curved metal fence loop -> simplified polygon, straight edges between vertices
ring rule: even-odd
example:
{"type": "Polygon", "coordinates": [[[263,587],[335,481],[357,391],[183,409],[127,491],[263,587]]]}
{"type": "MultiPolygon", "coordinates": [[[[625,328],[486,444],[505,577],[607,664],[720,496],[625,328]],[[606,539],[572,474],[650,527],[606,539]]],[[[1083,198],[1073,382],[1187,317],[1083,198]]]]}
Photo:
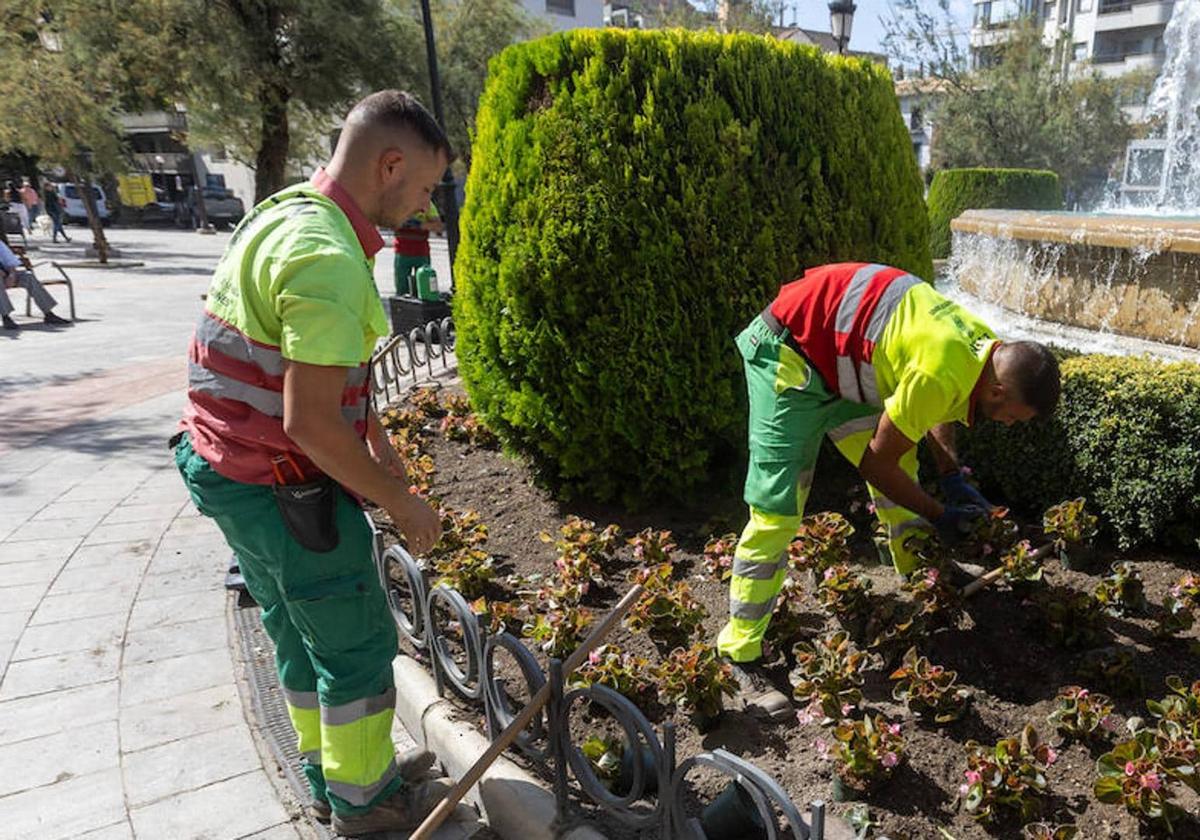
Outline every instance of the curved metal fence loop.
{"type": "Polygon", "coordinates": [[[422,327],[414,327],[409,331],[407,342],[411,359],[414,369],[418,367],[425,367],[429,358],[429,345],[426,339],[425,332],[422,327]],[[417,351],[418,345],[423,348],[424,356],[420,356],[417,351]]]}
{"type": "Polygon", "coordinates": [[[393,545],[381,554],[381,576],[390,609],[399,631],[416,649],[424,650],[427,646],[427,626],[426,613],[427,585],[421,567],[400,545],[393,545]],[[392,567],[398,567],[408,587],[413,613],[410,617],[405,611],[398,588],[404,585],[389,573],[392,567]]]}
{"type": "Polygon", "coordinates": [[[482,670],[482,632],[477,619],[469,604],[458,591],[443,584],[438,584],[429,591],[426,601],[425,612],[428,644],[432,655],[437,661],[437,666],[455,689],[468,700],[480,700],[483,695],[483,681],[480,677],[482,670]],[[449,648],[447,629],[440,625],[436,605],[439,600],[445,604],[459,625],[463,649],[466,655],[465,670],[459,666],[449,648]]]}
{"type": "MultiPolygon", "coordinates": [[[[489,736],[493,741],[516,718],[516,712],[510,704],[502,681],[496,677],[496,655],[499,649],[507,651],[517,663],[531,698],[546,684],[546,678],[532,652],[518,639],[506,630],[488,636],[484,649],[482,682],[484,687],[485,713],[489,729],[489,736]]],[[[544,709],[534,717],[528,729],[519,734],[516,739],[517,747],[532,759],[544,763],[549,757],[549,747],[538,747],[537,743],[546,741],[546,721],[544,709]]]]}
{"type": "Polygon", "coordinates": [[[442,371],[451,369],[457,334],[451,316],[427,322],[424,326],[415,326],[406,332],[394,335],[385,341],[372,355],[370,374],[372,392],[377,406],[387,406],[400,397],[407,387],[414,385],[426,378],[435,378],[434,361],[440,358],[442,371]]]}
{"type": "Polygon", "coordinates": [[[666,765],[666,754],[649,720],[630,700],[607,686],[593,685],[572,690],[563,696],[555,723],[555,727],[566,748],[567,762],[581,789],[586,795],[630,828],[645,828],[662,822],[667,814],[667,794],[671,770],[666,765]],[[574,704],[581,699],[603,707],[621,728],[625,736],[625,751],[632,751],[632,776],[628,793],[621,795],[611,792],[596,775],[589,760],[573,742],[571,735],[571,711],[574,704]],[[658,795],[652,810],[637,811],[632,807],[646,795],[646,771],[643,760],[643,746],[649,751],[656,776],[658,795]]]}
{"type": "Polygon", "coordinates": [[[705,766],[715,769],[742,787],[754,803],[768,840],[777,840],[780,836],[775,813],[776,809],[782,814],[790,833],[786,835],[794,840],[810,840],[810,829],[795,805],[776,781],[754,765],[722,749],[701,753],[686,760],[677,767],[671,780],[670,818],[674,828],[673,836],[689,840],[707,840],[698,818],[688,817],[685,800],[688,789],[686,777],[696,766],[705,766]]]}

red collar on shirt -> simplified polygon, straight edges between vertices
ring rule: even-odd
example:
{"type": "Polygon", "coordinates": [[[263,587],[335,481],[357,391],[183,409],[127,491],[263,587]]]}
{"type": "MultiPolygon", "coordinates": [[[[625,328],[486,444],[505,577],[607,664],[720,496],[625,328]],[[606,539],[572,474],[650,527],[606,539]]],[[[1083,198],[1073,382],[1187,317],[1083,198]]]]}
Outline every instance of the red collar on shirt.
{"type": "Polygon", "coordinates": [[[312,185],[322,194],[334,201],[348,218],[367,257],[371,258],[384,247],[384,241],[373,224],[367,219],[358,205],[346,190],[333,178],[327,174],[324,168],[319,168],[311,179],[312,185]]]}
{"type": "Polygon", "coordinates": [[[969,398],[967,421],[967,426],[970,427],[974,425],[975,419],[977,400],[984,383],[984,376],[991,358],[996,348],[1001,344],[1001,340],[996,340],[992,344],[988,351],[987,357],[979,378],[969,398]]]}

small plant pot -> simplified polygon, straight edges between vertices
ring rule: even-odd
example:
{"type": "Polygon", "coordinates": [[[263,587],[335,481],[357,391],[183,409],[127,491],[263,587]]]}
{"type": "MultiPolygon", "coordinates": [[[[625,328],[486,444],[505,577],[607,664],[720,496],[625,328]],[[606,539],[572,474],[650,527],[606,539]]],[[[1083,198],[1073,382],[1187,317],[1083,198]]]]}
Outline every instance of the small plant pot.
{"type": "Polygon", "coordinates": [[[619,773],[612,786],[612,792],[618,796],[625,796],[632,790],[635,771],[635,756],[639,756],[643,770],[643,793],[649,794],[657,791],[657,768],[653,751],[648,745],[639,744],[637,750],[626,749],[622,754],[619,773]]]}
{"type": "Polygon", "coordinates": [[[845,780],[839,775],[835,774],[833,778],[832,791],[832,797],[834,801],[839,803],[861,801],[865,796],[868,790],[856,786],[845,780]]]}
{"type": "Polygon", "coordinates": [[[730,782],[720,795],[710,802],[701,812],[699,820],[707,840],[758,840],[767,836],[766,830],[754,801],[742,786],[736,782],[730,782]]]}
{"type": "Polygon", "coordinates": [[[1058,555],[1061,565],[1066,569],[1076,571],[1086,571],[1094,565],[1097,554],[1096,549],[1090,545],[1070,547],[1058,555]]]}

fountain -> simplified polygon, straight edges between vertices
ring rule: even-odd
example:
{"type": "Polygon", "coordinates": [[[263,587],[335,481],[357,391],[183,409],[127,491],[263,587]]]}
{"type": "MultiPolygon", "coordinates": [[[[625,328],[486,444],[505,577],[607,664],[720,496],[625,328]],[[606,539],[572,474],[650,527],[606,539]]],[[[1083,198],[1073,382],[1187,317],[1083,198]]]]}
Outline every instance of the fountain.
{"type": "Polygon", "coordinates": [[[1164,37],[1168,56],[1148,102],[1148,111],[1160,124],[1163,137],[1131,144],[1127,154],[1121,209],[1090,214],[1003,210],[969,210],[952,222],[953,252],[949,267],[953,294],[969,296],[1041,320],[1080,329],[1059,333],[1064,342],[1092,351],[1096,341],[1078,340],[1089,331],[1172,345],[1176,350],[1125,340],[1109,341],[1108,350],[1200,359],[1200,292],[1200,43],[1200,2],[1177,2],[1164,37]]]}

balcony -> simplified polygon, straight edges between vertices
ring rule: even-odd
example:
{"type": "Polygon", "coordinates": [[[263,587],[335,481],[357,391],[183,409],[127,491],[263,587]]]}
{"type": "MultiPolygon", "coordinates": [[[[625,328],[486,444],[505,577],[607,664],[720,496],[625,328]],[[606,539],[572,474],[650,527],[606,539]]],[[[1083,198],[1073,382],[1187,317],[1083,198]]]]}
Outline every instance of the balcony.
{"type": "Polygon", "coordinates": [[[1171,16],[1173,5],[1172,0],[1100,0],[1095,26],[1097,32],[1156,26],[1165,26],[1171,16]]]}

